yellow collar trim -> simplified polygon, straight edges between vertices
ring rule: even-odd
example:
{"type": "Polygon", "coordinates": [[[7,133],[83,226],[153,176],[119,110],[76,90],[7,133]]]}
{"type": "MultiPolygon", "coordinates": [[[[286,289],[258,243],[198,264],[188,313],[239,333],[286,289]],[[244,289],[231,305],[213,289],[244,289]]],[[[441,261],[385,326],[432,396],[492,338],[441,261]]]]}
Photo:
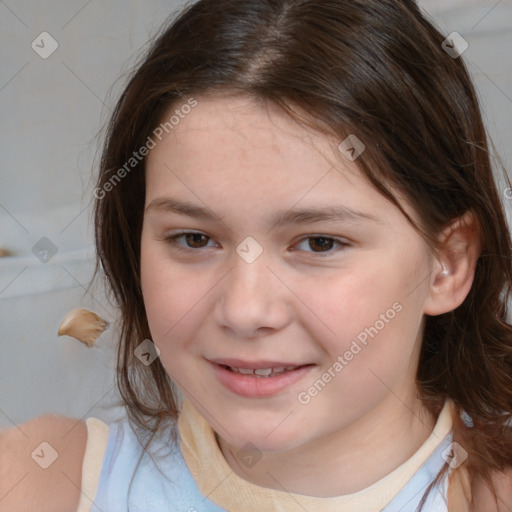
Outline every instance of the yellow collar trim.
{"type": "Polygon", "coordinates": [[[278,512],[302,512],[306,510],[321,510],[325,512],[379,512],[392,500],[432,454],[452,428],[451,401],[447,400],[429,437],[413,456],[389,474],[370,486],[358,492],[338,497],[319,498],[261,487],[243,479],[230,468],[221,451],[216,439],[214,430],[198,412],[189,400],[185,400],[178,422],[181,452],[188,467],[202,494],[220,507],[228,511],[260,512],[264,510],[272,510],[278,512]]]}

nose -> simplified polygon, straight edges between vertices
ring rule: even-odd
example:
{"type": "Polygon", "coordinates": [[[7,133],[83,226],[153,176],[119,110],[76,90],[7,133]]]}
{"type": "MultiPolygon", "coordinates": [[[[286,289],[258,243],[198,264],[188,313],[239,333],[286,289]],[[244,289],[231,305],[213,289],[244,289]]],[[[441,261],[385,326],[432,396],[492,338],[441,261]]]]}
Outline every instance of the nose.
{"type": "Polygon", "coordinates": [[[292,293],[284,283],[282,277],[268,265],[269,261],[263,254],[255,261],[250,264],[238,255],[234,254],[234,261],[232,269],[219,284],[218,293],[215,308],[215,320],[220,328],[231,331],[232,335],[238,338],[253,338],[283,329],[290,323],[292,318],[291,297],[292,293]]]}

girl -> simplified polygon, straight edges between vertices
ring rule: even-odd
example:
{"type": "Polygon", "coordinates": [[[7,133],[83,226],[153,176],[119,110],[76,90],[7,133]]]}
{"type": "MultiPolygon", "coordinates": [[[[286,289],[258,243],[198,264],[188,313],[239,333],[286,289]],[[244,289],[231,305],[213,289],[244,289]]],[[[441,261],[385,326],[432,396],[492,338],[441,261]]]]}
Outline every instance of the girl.
{"type": "MultiPolygon", "coordinates": [[[[476,95],[455,43],[434,29],[412,0],[201,0],[187,7],[153,44],[126,87],[111,119],[95,196],[96,240],[100,264],[122,313],[117,378],[128,417],[108,425],[94,418],[87,419],[88,437],[60,451],[83,463],[79,493],[71,493],[62,509],[85,511],[400,511],[512,511],[511,465],[512,461],[512,337],[506,309],[512,283],[511,240],[491,168],[488,147],[476,95]]],[[[65,474],[77,466],[70,462],[60,468],[65,474]]]]}

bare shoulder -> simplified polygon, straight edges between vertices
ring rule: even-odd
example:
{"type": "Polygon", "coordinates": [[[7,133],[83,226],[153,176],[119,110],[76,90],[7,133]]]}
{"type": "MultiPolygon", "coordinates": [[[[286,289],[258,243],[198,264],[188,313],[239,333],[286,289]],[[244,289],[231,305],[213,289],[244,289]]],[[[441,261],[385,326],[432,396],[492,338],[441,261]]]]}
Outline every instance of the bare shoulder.
{"type": "Polygon", "coordinates": [[[512,466],[501,472],[494,472],[491,476],[492,483],[496,496],[492,493],[487,485],[482,481],[474,483],[473,500],[476,508],[474,510],[485,510],[491,512],[512,512],[512,466]]]}
{"type": "Polygon", "coordinates": [[[87,441],[87,427],[84,421],[57,415],[43,415],[35,418],[16,427],[0,431],[0,512],[51,512],[75,512],[79,504],[83,460],[87,441]]]}

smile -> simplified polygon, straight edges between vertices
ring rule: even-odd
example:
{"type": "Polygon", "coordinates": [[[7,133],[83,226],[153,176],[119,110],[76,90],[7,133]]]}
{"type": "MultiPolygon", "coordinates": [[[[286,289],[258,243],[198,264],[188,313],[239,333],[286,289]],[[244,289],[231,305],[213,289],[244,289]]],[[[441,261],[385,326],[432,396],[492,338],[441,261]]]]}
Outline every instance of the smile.
{"type": "Polygon", "coordinates": [[[225,368],[236,373],[239,373],[243,375],[253,375],[257,377],[267,378],[282,374],[283,373],[293,371],[301,367],[301,366],[278,367],[276,368],[259,368],[255,369],[251,368],[240,368],[224,365],[220,365],[225,368]]]}
{"type": "Polygon", "coordinates": [[[286,364],[267,361],[263,361],[256,363],[231,360],[223,360],[221,361],[210,361],[216,379],[224,388],[237,395],[249,398],[263,398],[272,396],[291,389],[309,373],[317,365],[313,364],[286,364]]]}

